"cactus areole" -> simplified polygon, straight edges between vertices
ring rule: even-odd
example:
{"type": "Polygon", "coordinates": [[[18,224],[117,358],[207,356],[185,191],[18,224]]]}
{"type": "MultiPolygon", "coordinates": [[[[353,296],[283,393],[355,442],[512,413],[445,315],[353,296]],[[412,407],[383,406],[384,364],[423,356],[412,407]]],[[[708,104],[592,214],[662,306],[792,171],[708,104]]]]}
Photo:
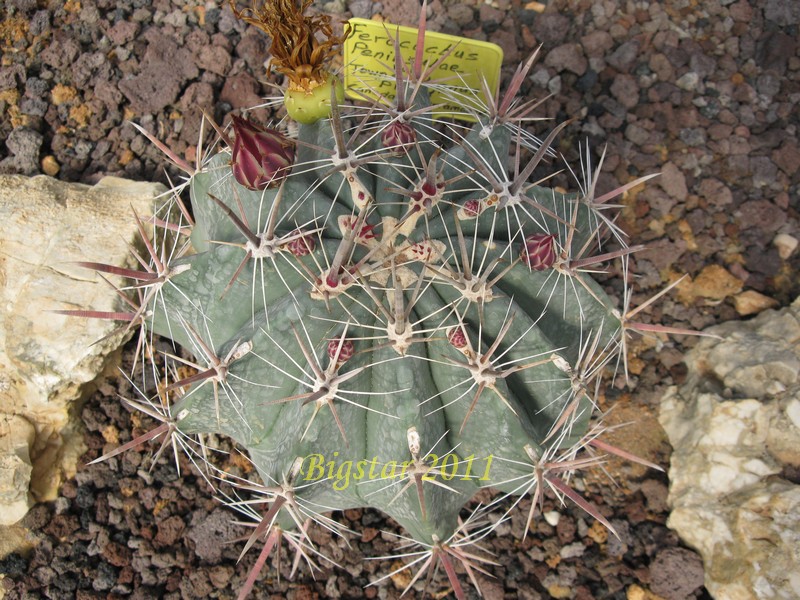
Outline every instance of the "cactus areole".
{"type": "MultiPolygon", "coordinates": [[[[161,421],[160,427],[126,446],[157,438],[189,453],[213,484],[220,477],[239,490],[224,501],[258,524],[244,550],[262,542],[265,554],[285,537],[314,569],[322,559],[307,534],[311,526],[340,531],[330,511],[371,506],[391,516],[419,547],[413,570],[442,569],[459,598],[465,595],[458,578],[492,563],[477,545],[527,494],[532,500],[526,531],[546,493],[574,502],[605,523],[599,512],[568,485],[576,469],[594,464],[609,452],[624,453],[601,441],[595,394],[606,366],[619,365],[631,325],[588,273],[614,261],[626,264],[629,250],[604,204],[614,193],[594,198],[594,172],[585,172],[572,195],[534,184],[533,170],[556,156],[549,148],[561,125],[540,142],[523,128],[532,106],[514,99],[534,60],[522,64],[503,97],[473,92],[468,124],[430,119],[429,89],[447,92],[447,86],[428,79],[431,71],[421,52],[407,65],[396,51],[396,97],[383,103],[344,102],[324,64],[338,42],[324,17],[306,18],[292,0],[281,0],[236,13],[272,36],[276,69],[290,78],[287,107],[308,89],[324,91],[304,113],[291,146],[275,133],[264,134],[237,120],[240,153],[275,149],[276,155],[238,161],[225,146],[188,171],[192,218],[173,195],[172,224],[157,223],[155,240],[147,242],[152,264],[142,271],[113,270],[109,265],[86,265],[136,281],[139,303],[121,318],[142,328],[143,346],[159,333],[194,355],[192,362],[167,352],[167,362],[194,367],[195,375],[171,377],[168,405],[153,396],[128,402],[161,421]],[[228,435],[255,466],[248,480],[223,472],[206,456],[203,434],[228,435]],[[471,501],[480,488],[496,489],[496,500],[485,507],[471,501]],[[293,54],[280,45],[286,39],[297,45],[293,54]],[[600,247],[610,238],[616,251],[600,247]]],[[[253,572],[242,590],[242,597],[256,584],[253,572]]]]}

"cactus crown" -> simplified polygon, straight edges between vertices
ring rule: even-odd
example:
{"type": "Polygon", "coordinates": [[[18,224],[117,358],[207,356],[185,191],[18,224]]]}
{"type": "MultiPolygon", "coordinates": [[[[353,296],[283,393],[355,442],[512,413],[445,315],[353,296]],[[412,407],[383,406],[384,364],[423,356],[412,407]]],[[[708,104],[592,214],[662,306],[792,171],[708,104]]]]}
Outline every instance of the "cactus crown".
{"type": "MultiPolygon", "coordinates": [[[[523,128],[534,105],[514,98],[536,55],[519,68],[505,96],[475,93],[468,104],[473,124],[431,120],[430,90],[448,93],[448,87],[429,79],[419,45],[415,63],[405,65],[396,47],[396,97],[389,102],[343,102],[333,75],[325,97],[302,98],[330,116],[301,124],[293,138],[235,121],[235,142],[220,130],[224,144],[193,167],[172,154],[173,161],[187,170],[191,215],[176,192],[161,214],[141,272],[90,263],[85,266],[133,279],[139,302],[112,316],[141,327],[143,347],[158,333],[195,356],[189,361],[176,351],[164,353],[169,362],[193,368],[192,375],[172,375],[170,404],[147,398],[127,402],[162,422],[156,429],[101,458],[152,438],[187,452],[213,482],[223,478],[240,491],[225,501],[256,523],[245,550],[265,539],[264,554],[284,537],[315,569],[319,560],[307,535],[311,522],[339,531],[326,513],[336,509],[375,506],[395,519],[420,548],[410,565],[422,571],[442,566],[458,597],[464,596],[456,571],[463,568],[474,584],[484,555],[468,548],[490,532],[526,494],[533,498],[528,527],[546,492],[570,499],[604,522],[603,516],[567,484],[572,471],[597,463],[607,451],[625,454],[599,440],[595,395],[607,365],[616,366],[624,355],[627,335],[649,328],[632,322],[636,310],[618,309],[589,273],[616,260],[626,269],[629,249],[614,222],[609,201],[643,179],[601,196],[595,194],[596,173],[587,165],[574,195],[547,186],[540,172],[556,155],[549,147],[564,123],[539,142],[523,128]],[[203,433],[229,435],[256,468],[251,480],[224,473],[206,459],[203,433]],[[461,519],[462,509],[483,486],[500,491],[496,500],[461,519]],[[491,510],[500,511],[499,521],[481,518],[491,510]]],[[[241,592],[244,597],[256,580],[254,571],[241,592]]],[[[327,56],[329,47],[315,47],[309,54],[327,56]]],[[[298,19],[309,33],[312,21],[298,19]]]]}

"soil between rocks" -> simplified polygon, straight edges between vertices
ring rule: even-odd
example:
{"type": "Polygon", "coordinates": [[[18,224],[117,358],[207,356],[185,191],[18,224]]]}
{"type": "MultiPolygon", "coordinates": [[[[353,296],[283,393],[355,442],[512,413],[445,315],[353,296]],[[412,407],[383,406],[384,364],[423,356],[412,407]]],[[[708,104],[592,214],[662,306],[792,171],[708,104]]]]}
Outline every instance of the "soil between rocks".
{"type": "MultiPolygon", "coordinates": [[[[792,239],[800,239],[798,219],[800,62],[797,45],[800,10],[793,0],[682,2],[552,1],[539,13],[533,4],[504,0],[489,3],[435,1],[430,4],[431,29],[496,42],[505,50],[504,82],[539,43],[543,50],[522,90],[526,97],[546,98],[536,114],[554,121],[531,124],[537,135],[569,117],[578,117],[560,136],[556,148],[574,162],[585,139],[593,150],[593,165],[605,146],[601,192],[658,170],[662,176],[623,198],[622,225],[633,242],[651,246],[633,257],[633,306],[638,305],[684,272],[692,278],[640,315],[645,321],[699,329],[775,305],[786,305],[798,294],[800,251],[785,256],[792,239]]],[[[126,121],[135,121],[191,160],[196,149],[202,110],[223,124],[226,114],[256,105],[273,92],[263,67],[269,57],[267,38],[236,20],[226,4],[196,0],[69,0],[65,2],[10,0],[2,6],[0,82],[0,172],[48,175],[91,183],[108,174],[166,182],[163,156],[126,121]]],[[[55,502],[35,506],[23,522],[40,539],[32,554],[7,556],[0,564],[6,598],[234,598],[258,554],[251,552],[237,564],[241,543],[225,543],[247,534],[212,497],[200,475],[184,460],[179,478],[169,457],[150,468],[151,449],[145,448],[98,465],[82,467],[55,502]]],[[[512,521],[484,543],[500,564],[480,580],[485,598],[665,598],[705,598],[701,560],[667,528],[667,480],[665,474],[612,460],[607,469],[618,485],[593,472],[577,482],[619,532],[617,540],[573,505],[561,507],[549,497],[544,510],[560,513],[556,526],[539,517],[535,532],[522,541],[526,499],[512,521]]],[[[363,587],[397,563],[360,559],[395,553],[395,525],[375,510],[334,512],[336,520],[361,532],[349,545],[317,529],[313,541],[343,568],[325,569],[313,579],[305,569],[289,580],[290,559],[264,570],[252,598],[398,597],[409,577],[405,573],[377,587],[363,587]]],[[[665,467],[671,451],[655,419],[661,389],[684,378],[683,354],[695,341],[681,336],[658,345],[644,341],[632,347],[630,382],[612,387],[601,400],[615,422],[635,421],[637,426],[616,432],[615,443],[665,467]]],[[[147,422],[123,408],[117,397],[135,394],[124,378],[105,379],[83,408],[87,462],[149,427],[147,422]]],[[[413,24],[418,10],[417,0],[334,0],[321,7],[341,17],[382,15],[391,22],[413,24]]],[[[440,576],[429,591],[436,597],[447,594],[446,579],[440,576]]],[[[266,108],[250,114],[265,121],[273,116],[266,108]]],[[[613,277],[606,284],[619,298],[621,287],[613,277]]],[[[416,587],[405,597],[421,597],[416,587]]],[[[566,174],[560,182],[574,188],[566,174]]]]}

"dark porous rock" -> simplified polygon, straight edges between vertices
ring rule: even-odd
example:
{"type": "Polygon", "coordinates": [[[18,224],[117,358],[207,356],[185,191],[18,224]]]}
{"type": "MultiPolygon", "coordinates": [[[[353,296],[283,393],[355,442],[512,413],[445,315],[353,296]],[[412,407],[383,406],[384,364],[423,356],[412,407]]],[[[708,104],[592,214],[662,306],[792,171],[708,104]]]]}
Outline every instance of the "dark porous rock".
{"type": "Polygon", "coordinates": [[[612,520],[611,523],[618,535],[609,535],[607,543],[608,544],[607,551],[610,556],[624,556],[634,544],[634,540],[630,524],[627,520],[612,520]]]}
{"type": "Polygon", "coordinates": [[[24,67],[19,64],[12,64],[10,65],[4,65],[0,66],[0,90],[4,90],[16,88],[18,84],[25,84],[26,73],[24,67]]]}
{"type": "Polygon", "coordinates": [[[545,56],[545,65],[553,68],[558,72],[566,70],[580,76],[584,74],[588,66],[588,62],[583,54],[582,48],[579,44],[571,43],[565,43],[554,48],[545,56]]]}
{"type": "Polygon", "coordinates": [[[648,88],[648,99],[652,102],[667,102],[674,105],[680,104],[681,95],[680,90],[673,82],[659,82],[648,88]]]}
{"type": "Polygon", "coordinates": [[[508,65],[508,64],[515,65],[524,58],[518,49],[517,34],[512,30],[504,28],[500,28],[489,36],[489,41],[498,45],[503,49],[503,64],[508,65]]]}
{"type": "Polygon", "coordinates": [[[231,68],[231,56],[229,50],[219,45],[211,45],[202,48],[196,58],[198,67],[216,75],[225,76],[231,68]]]}
{"type": "Polygon", "coordinates": [[[558,13],[546,13],[538,16],[534,21],[532,28],[532,32],[538,41],[548,46],[554,46],[565,41],[570,29],[570,19],[566,15],[558,13]]]}
{"type": "Polygon", "coordinates": [[[17,553],[12,552],[0,560],[0,573],[4,574],[6,578],[15,578],[20,577],[28,570],[28,562],[25,557],[17,553]]]}
{"type": "Polygon", "coordinates": [[[50,13],[45,10],[37,10],[31,18],[29,29],[31,35],[39,36],[50,32],[50,13]]]}
{"type": "Polygon", "coordinates": [[[218,508],[207,514],[198,513],[189,528],[187,536],[194,544],[194,552],[198,557],[211,564],[219,562],[225,549],[223,542],[234,539],[241,534],[241,528],[233,523],[233,515],[222,508],[218,508]]]}
{"type": "Polygon", "coordinates": [[[39,171],[39,158],[40,150],[44,140],[42,134],[25,127],[21,127],[12,130],[4,142],[11,155],[0,161],[0,174],[15,174],[32,175],[39,171]]]}
{"type": "Polygon", "coordinates": [[[669,162],[664,164],[661,170],[661,175],[659,179],[659,183],[664,191],[673,198],[679,201],[685,200],[688,192],[685,175],[681,169],[673,162],[669,162]]]}
{"type": "Polygon", "coordinates": [[[585,53],[587,57],[604,57],[609,50],[614,47],[614,41],[612,36],[607,31],[597,30],[581,37],[580,41],[585,53]]]}
{"type": "MultiPolygon", "coordinates": [[[[744,266],[753,275],[759,275],[767,277],[773,277],[777,275],[783,266],[784,263],[777,251],[774,247],[759,240],[759,243],[749,247],[744,254],[745,262],[744,266]]],[[[748,279],[749,284],[752,279],[748,279]]]]}
{"type": "Polygon", "coordinates": [[[153,541],[154,547],[158,548],[169,547],[176,543],[181,537],[185,528],[185,523],[179,516],[172,516],[158,523],[157,529],[157,533],[153,541]]]}
{"type": "MultiPolygon", "coordinates": [[[[195,82],[188,86],[185,93],[180,98],[179,105],[183,114],[183,124],[179,138],[189,144],[198,144],[200,132],[203,122],[204,114],[212,114],[214,105],[214,90],[210,84],[203,82],[195,82]]],[[[203,130],[207,131],[208,123],[203,130]]]]}
{"type": "Polygon", "coordinates": [[[610,90],[616,99],[624,106],[629,109],[635,107],[639,102],[639,87],[635,78],[631,75],[621,73],[614,77],[610,90]]]}
{"type": "Polygon", "coordinates": [[[763,6],[764,14],[764,18],[775,23],[780,27],[797,26],[800,22],[800,4],[792,0],[766,0],[763,6]]]}
{"type": "Polygon", "coordinates": [[[733,201],[732,194],[729,187],[717,178],[709,177],[701,180],[698,187],[698,191],[701,197],[713,205],[718,207],[730,205],[733,201]]]}
{"type": "Polygon", "coordinates": [[[598,73],[592,69],[588,69],[582,76],[578,78],[575,84],[575,87],[579,92],[584,93],[591,91],[594,87],[598,80],[598,73]]]}
{"type": "Polygon", "coordinates": [[[754,156],[750,158],[750,165],[752,176],[752,183],[755,188],[765,188],[778,190],[782,188],[780,181],[778,181],[777,176],[778,169],[774,162],[767,156],[754,156]]]}
{"type": "Polygon", "coordinates": [[[679,131],[679,139],[688,146],[705,146],[706,142],[706,134],[705,129],[697,127],[693,127],[689,128],[684,128],[679,131]]]}
{"type": "Polygon", "coordinates": [[[667,600],[684,600],[704,584],[704,575],[702,561],[696,553],[683,548],[672,547],[660,551],[650,566],[651,584],[651,590],[667,600]]]}
{"type": "Polygon", "coordinates": [[[707,77],[713,74],[717,71],[717,66],[715,58],[713,56],[706,54],[700,49],[690,54],[689,65],[690,70],[695,73],[701,78],[707,77]]]}
{"type": "Polygon", "coordinates": [[[494,7],[487,3],[481,3],[479,10],[479,20],[483,30],[487,33],[492,33],[498,29],[505,16],[505,12],[494,7]]]}
{"type": "Polygon", "coordinates": [[[448,16],[454,23],[460,27],[466,26],[473,22],[475,16],[473,8],[465,4],[458,3],[448,7],[448,16]]]}
{"type": "Polygon", "coordinates": [[[80,526],[78,518],[74,515],[55,515],[44,529],[45,532],[56,538],[64,538],[76,531],[77,531],[80,526]]]}
{"type": "Polygon", "coordinates": [[[19,105],[21,112],[31,117],[43,117],[46,113],[50,105],[43,99],[39,98],[30,98],[26,97],[21,100],[19,105]]]}
{"type": "Polygon", "coordinates": [[[147,30],[143,36],[148,43],[139,75],[120,81],[120,89],[131,104],[131,108],[137,113],[153,113],[161,110],[176,100],[182,84],[187,80],[199,75],[192,54],[184,48],[179,48],[174,39],[161,33],[155,27],[147,30]]]}
{"type": "Polygon", "coordinates": [[[141,25],[133,21],[124,20],[120,20],[107,30],[106,33],[113,44],[120,46],[125,44],[134,40],[140,30],[141,25]]]}
{"type": "Polygon", "coordinates": [[[631,72],[639,57],[640,43],[636,40],[631,40],[622,44],[607,57],[607,63],[621,73],[627,73],[631,72]]]}
{"type": "Polygon", "coordinates": [[[108,81],[99,81],[94,88],[94,96],[105,104],[109,108],[115,108],[122,102],[123,97],[116,85],[108,81]]]}
{"type": "MultiPolygon", "coordinates": [[[[664,483],[656,479],[647,479],[641,483],[641,490],[646,500],[648,510],[657,513],[664,512],[668,507],[667,501],[668,491],[668,486],[664,483]]],[[[676,359],[681,360],[680,355],[676,359]]],[[[678,364],[677,361],[673,364],[678,364]]]]}
{"type": "Polygon", "coordinates": [[[219,96],[220,101],[227,103],[235,110],[248,109],[261,103],[261,98],[258,93],[259,89],[259,85],[255,78],[247,73],[240,73],[227,78],[219,96]]]}
{"type": "Polygon", "coordinates": [[[772,158],[776,165],[782,169],[786,174],[791,176],[800,173],[800,148],[795,140],[786,140],[779,149],[772,154],[772,158]]]}
{"type": "Polygon", "coordinates": [[[18,11],[22,13],[29,13],[36,9],[37,5],[37,0],[10,0],[10,5],[14,7],[18,11]]]}
{"type": "Polygon", "coordinates": [[[210,593],[214,591],[214,587],[210,580],[208,571],[205,569],[200,569],[195,571],[191,571],[188,576],[183,578],[180,583],[180,588],[184,597],[199,598],[207,597],[210,593]]]}
{"type": "Polygon", "coordinates": [[[93,577],[92,584],[93,589],[97,591],[106,591],[111,589],[117,581],[118,571],[115,567],[106,562],[102,562],[98,565],[95,577],[93,577]]]}
{"type": "Polygon", "coordinates": [[[642,146],[649,141],[651,134],[650,130],[647,129],[637,123],[629,123],[625,130],[625,138],[638,146],[642,146]]]}
{"type": "Polygon", "coordinates": [[[112,565],[119,567],[123,567],[129,564],[132,555],[130,549],[117,542],[109,542],[103,547],[102,555],[105,560],[112,565]]]}
{"type": "Polygon", "coordinates": [[[248,29],[241,37],[240,41],[236,46],[236,54],[244,60],[249,70],[257,76],[262,78],[265,74],[265,65],[269,58],[269,40],[260,31],[253,29],[248,29]]]}
{"type": "Polygon", "coordinates": [[[797,44],[797,37],[789,35],[784,31],[776,30],[765,32],[758,42],[755,58],[756,63],[765,71],[770,70],[782,75],[786,72],[789,58],[795,55],[797,44]]]}

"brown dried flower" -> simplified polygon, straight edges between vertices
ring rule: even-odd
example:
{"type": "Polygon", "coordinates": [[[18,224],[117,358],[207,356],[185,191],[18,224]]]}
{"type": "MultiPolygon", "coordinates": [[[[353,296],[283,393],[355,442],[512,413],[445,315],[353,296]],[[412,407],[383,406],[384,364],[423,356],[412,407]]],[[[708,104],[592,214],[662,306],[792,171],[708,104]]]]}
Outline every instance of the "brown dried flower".
{"type": "Polygon", "coordinates": [[[272,55],[271,61],[277,71],[287,76],[289,80],[289,88],[309,92],[326,81],[327,77],[323,68],[324,63],[334,54],[351,32],[348,24],[342,36],[336,36],[333,31],[330,17],[326,15],[307,16],[303,14],[311,4],[313,0],[303,0],[299,7],[296,0],[262,0],[259,5],[258,0],[253,0],[252,7],[240,11],[235,4],[235,0],[229,0],[232,10],[237,17],[267,33],[273,39],[270,51],[272,55]],[[317,37],[319,32],[325,39],[321,42],[317,37]]]}

